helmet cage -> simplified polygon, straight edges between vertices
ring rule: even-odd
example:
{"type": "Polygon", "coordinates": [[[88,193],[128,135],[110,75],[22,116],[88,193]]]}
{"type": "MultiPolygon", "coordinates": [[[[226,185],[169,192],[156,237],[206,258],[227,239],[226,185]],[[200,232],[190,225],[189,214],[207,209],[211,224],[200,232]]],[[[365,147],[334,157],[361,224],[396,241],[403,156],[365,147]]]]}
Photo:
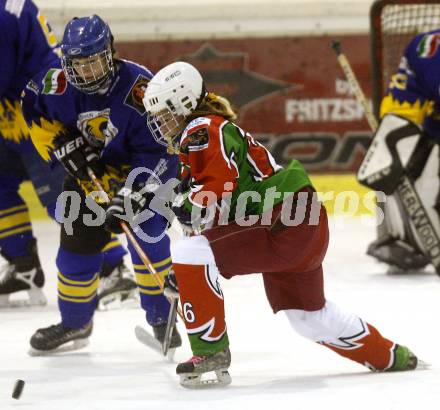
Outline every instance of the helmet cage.
{"type": "Polygon", "coordinates": [[[185,121],[184,116],[176,114],[172,109],[166,108],[154,114],[149,114],[147,118],[147,125],[154,138],[159,144],[167,146],[169,153],[179,153],[179,141],[177,139],[185,127],[185,121]]]}
{"type": "Polygon", "coordinates": [[[102,51],[86,56],[79,55],[74,57],[62,55],[61,59],[62,67],[68,82],[81,91],[92,94],[97,92],[102,88],[106,86],[114,72],[114,65],[112,51],[110,47],[102,51]],[[74,63],[77,59],[85,60],[80,63],[82,64],[74,63]],[[97,63],[99,69],[95,69],[97,63]]]}

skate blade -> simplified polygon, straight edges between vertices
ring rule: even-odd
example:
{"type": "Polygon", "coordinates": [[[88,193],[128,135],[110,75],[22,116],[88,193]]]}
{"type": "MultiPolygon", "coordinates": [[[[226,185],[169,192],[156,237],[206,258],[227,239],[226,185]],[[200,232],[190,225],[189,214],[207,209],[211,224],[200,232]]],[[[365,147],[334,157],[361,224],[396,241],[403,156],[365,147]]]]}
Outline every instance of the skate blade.
{"type": "Polygon", "coordinates": [[[126,292],[119,292],[105,296],[99,300],[98,309],[100,311],[106,311],[122,309],[129,309],[138,308],[140,304],[139,294],[137,289],[133,289],[126,292]]]}
{"type": "Polygon", "coordinates": [[[188,373],[184,373],[180,375],[180,385],[188,389],[200,389],[211,388],[224,387],[229,385],[233,381],[227,369],[220,369],[213,372],[207,372],[202,374],[188,373]],[[209,377],[211,373],[215,373],[215,378],[209,377]]]}
{"type": "Polygon", "coordinates": [[[40,289],[31,289],[33,290],[21,291],[22,292],[26,292],[28,296],[28,299],[12,299],[11,296],[13,295],[0,295],[0,308],[16,308],[25,307],[40,306],[44,306],[47,304],[47,300],[42,290],[40,289]]]}
{"type": "Polygon", "coordinates": [[[57,348],[50,350],[45,351],[32,348],[32,346],[28,352],[28,354],[33,357],[46,356],[56,355],[62,353],[70,352],[82,349],[89,345],[90,342],[88,338],[83,339],[78,339],[67,343],[57,348]]]}
{"type": "Polygon", "coordinates": [[[407,276],[414,275],[422,275],[426,274],[426,272],[424,268],[410,268],[404,269],[399,267],[393,266],[389,266],[386,272],[387,275],[394,276],[402,276],[409,275],[407,276]]]}
{"type": "Polygon", "coordinates": [[[420,359],[418,359],[417,366],[415,369],[416,370],[430,370],[432,367],[433,366],[429,363],[420,359]]]}
{"type": "MultiPolygon", "coordinates": [[[[137,340],[146,346],[150,348],[164,357],[163,352],[163,347],[161,343],[157,339],[141,326],[135,326],[135,333],[137,340]]],[[[170,348],[166,356],[165,356],[168,361],[172,362],[175,354],[176,348],[170,348]]]]}

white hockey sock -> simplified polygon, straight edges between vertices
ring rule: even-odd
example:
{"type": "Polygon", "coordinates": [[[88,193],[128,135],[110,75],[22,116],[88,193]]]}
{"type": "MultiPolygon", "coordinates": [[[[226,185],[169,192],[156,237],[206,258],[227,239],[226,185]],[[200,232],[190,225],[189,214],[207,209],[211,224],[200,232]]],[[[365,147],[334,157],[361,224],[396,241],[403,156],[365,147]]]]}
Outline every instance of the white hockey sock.
{"type": "Polygon", "coordinates": [[[308,311],[292,309],[285,311],[290,323],[294,330],[304,337],[316,342],[325,342],[335,344],[340,344],[340,338],[349,337],[362,333],[365,329],[365,323],[357,316],[351,313],[345,312],[332,302],[326,301],[325,307],[317,311],[308,311]]]}

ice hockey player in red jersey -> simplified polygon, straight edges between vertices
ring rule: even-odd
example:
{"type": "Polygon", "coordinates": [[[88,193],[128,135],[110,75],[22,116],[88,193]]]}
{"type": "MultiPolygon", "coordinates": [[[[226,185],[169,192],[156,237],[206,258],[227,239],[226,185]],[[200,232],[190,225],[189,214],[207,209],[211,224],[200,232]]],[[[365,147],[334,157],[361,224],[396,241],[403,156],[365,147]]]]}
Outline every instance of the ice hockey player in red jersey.
{"type": "Polygon", "coordinates": [[[228,370],[231,360],[224,310],[224,299],[218,280],[219,274],[226,278],[258,272],[262,272],[267,298],[274,312],[284,311],[292,327],[303,336],[369,368],[378,371],[413,370],[417,365],[417,358],[410,350],[383,337],[375,327],[353,314],[345,311],[326,299],[324,294],[322,265],[329,239],[326,211],[317,200],[313,186],[301,164],[294,159],[285,169],[278,165],[270,153],[248,133],[233,123],[235,114],[227,100],[207,91],[200,73],[191,64],[176,62],[162,69],[151,79],[143,100],[149,116],[147,122],[156,139],[168,144],[170,151],[179,152],[180,176],[179,194],[172,207],[181,224],[194,232],[171,245],[171,254],[175,276],[169,276],[166,291],[168,295],[180,296],[193,357],[177,366],[181,384],[186,387],[198,387],[208,384],[228,385],[231,381],[228,370]],[[214,371],[216,376],[208,382],[203,374],[214,371]]]}

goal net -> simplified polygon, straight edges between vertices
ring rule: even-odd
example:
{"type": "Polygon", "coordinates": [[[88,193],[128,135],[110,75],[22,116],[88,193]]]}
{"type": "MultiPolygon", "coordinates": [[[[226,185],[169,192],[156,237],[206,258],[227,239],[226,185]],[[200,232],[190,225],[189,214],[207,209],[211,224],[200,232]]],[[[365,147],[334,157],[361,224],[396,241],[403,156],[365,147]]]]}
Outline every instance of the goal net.
{"type": "Polygon", "coordinates": [[[417,34],[435,29],[440,29],[440,0],[376,0],[372,5],[370,13],[373,81],[373,98],[374,112],[378,115],[380,102],[385,92],[391,76],[397,70],[401,55],[409,41],[417,34]]]}

